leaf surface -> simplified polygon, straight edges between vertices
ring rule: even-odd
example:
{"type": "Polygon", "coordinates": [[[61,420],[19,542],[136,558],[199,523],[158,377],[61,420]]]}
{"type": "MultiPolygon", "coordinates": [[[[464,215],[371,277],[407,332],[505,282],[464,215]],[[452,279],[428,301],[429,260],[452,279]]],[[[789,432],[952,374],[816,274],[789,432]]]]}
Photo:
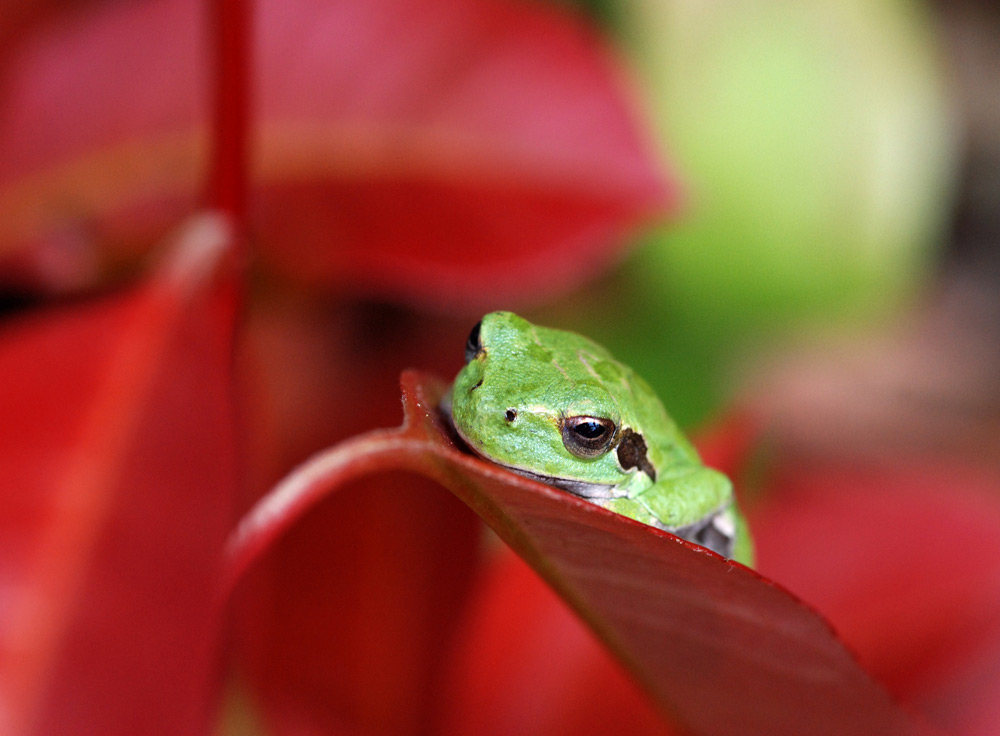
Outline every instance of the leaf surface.
{"type": "Polygon", "coordinates": [[[445,387],[438,381],[408,371],[403,378],[405,421],[401,429],[376,431],[345,442],[313,458],[286,478],[245,517],[230,543],[229,584],[234,584],[254,559],[266,552],[283,530],[325,494],[351,480],[387,470],[407,470],[436,480],[473,509],[574,608],[636,677],[670,721],[699,734],[905,734],[923,732],[860,667],[820,617],[782,589],[752,571],[666,533],[628,520],[553,488],[529,481],[457,450],[436,408],[445,387]]]}
{"type": "Polygon", "coordinates": [[[868,463],[788,457],[779,465],[767,498],[750,516],[757,534],[758,565],[766,574],[788,586],[825,613],[868,670],[876,674],[897,698],[927,714],[928,720],[954,734],[981,736],[995,732],[996,697],[1000,679],[1000,558],[1000,478],[995,469],[929,455],[868,463]]]}
{"type": "Polygon", "coordinates": [[[0,338],[0,412],[8,429],[0,437],[0,562],[0,717],[4,734],[134,733],[171,734],[203,732],[214,690],[216,623],[210,613],[216,582],[217,559],[233,510],[235,471],[230,383],[233,295],[220,274],[229,246],[227,228],[219,220],[204,217],[186,229],[161,268],[141,286],[119,295],[6,324],[0,338]]]}
{"type": "Polygon", "coordinates": [[[559,596],[507,547],[497,551],[477,581],[468,614],[463,621],[449,666],[446,690],[449,694],[440,733],[444,736],[487,733],[493,736],[603,736],[610,733],[622,736],[665,736],[679,732],[669,727],[631,676],[559,596]]]}
{"type": "MultiPolygon", "coordinates": [[[[264,262],[309,283],[441,303],[482,304],[487,298],[528,298],[543,286],[548,296],[600,271],[620,250],[623,238],[637,223],[662,213],[674,196],[630,100],[618,63],[594,34],[566,9],[500,0],[291,1],[256,4],[252,211],[264,262]]],[[[16,50],[0,109],[0,258],[7,279],[38,288],[70,288],[142,253],[196,199],[207,152],[203,12],[197,0],[150,0],[88,6],[72,24],[50,24],[16,50]]]]}

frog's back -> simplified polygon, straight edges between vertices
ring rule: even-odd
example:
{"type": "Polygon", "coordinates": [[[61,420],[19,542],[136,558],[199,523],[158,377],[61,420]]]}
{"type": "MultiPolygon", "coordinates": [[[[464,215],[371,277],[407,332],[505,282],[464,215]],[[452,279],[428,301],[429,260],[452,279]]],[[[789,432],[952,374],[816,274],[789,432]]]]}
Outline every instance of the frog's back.
{"type": "Polygon", "coordinates": [[[648,450],[650,461],[657,467],[692,464],[701,465],[697,453],[669,415],[658,396],[648,383],[631,368],[615,359],[607,349],[595,342],[577,333],[535,326],[517,317],[532,331],[537,345],[548,346],[549,357],[565,376],[578,382],[590,379],[597,382],[618,398],[622,418],[627,425],[641,434],[648,450]]]}
{"type": "Polygon", "coordinates": [[[676,465],[702,465],[696,451],[669,415],[659,397],[644,379],[629,367],[623,366],[629,387],[629,395],[636,423],[642,430],[651,461],[658,469],[676,465]]]}

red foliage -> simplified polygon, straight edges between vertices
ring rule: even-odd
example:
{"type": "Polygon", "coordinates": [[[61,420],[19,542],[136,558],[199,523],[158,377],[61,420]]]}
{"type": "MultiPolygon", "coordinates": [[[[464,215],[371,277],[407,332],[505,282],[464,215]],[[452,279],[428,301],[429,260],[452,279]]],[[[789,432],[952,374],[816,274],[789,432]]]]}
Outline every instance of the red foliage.
{"type": "Polygon", "coordinates": [[[471,508],[560,594],[628,666],[664,712],[702,734],[727,734],[739,729],[752,733],[791,734],[808,733],[907,734],[920,732],[856,663],[820,618],[792,597],[744,567],[656,529],[629,520],[559,490],[534,482],[456,450],[443,426],[437,405],[445,386],[410,373],[403,376],[404,424],[400,430],[380,430],[351,439],[317,456],[289,476],[245,517],[232,541],[230,575],[239,576],[250,562],[273,545],[277,536],[327,493],[350,481],[387,470],[410,470],[444,485],[471,508]]]}
{"type": "MultiPolygon", "coordinates": [[[[492,0],[374,0],[364,3],[297,0],[257,5],[253,67],[252,223],[262,261],[288,276],[355,292],[459,305],[529,296],[541,287],[550,295],[600,271],[617,254],[621,237],[639,222],[662,211],[670,193],[621,91],[618,70],[592,33],[565,13],[543,6],[492,0]]],[[[24,44],[13,61],[0,114],[0,256],[10,264],[6,278],[36,288],[75,287],[44,267],[59,244],[81,241],[99,263],[116,264],[148,249],[196,200],[205,163],[207,121],[204,10],[196,0],[150,0],[100,7],[71,26],[53,26],[24,44]]]]}
{"type": "MultiPolygon", "coordinates": [[[[661,209],[669,191],[628,109],[615,64],[589,29],[562,11],[495,1],[259,4],[249,65],[240,3],[218,2],[212,46],[217,52],[212,163],[206,161],[208,53],[205,7],[193,0],[151,0],[147,2],[14,5],[0,20],[0,33],[17,40],[0,59],[0,283],[39,294],[92,289],[137,272],[137,263],[193,205],[210,168],[210,203],[239,218],[246,184],[241,138],[253,125],[252,230],[263,263],[297,278],[370,294],[464,303],[569,287],[613,258],[627,229],[661,209]],[[244,76],[253,77],[253,121],[246,119],[244,76]]],[[[19,427],[0,446],[9,486],[3,555],[6,573],[0,713],[18,733],[131,732],[193,733],[201,730],[218,696],[219,612],[209,606],[215,560],[234,511],[230,358],[235,289],[165,274],[118,297],[66,308],[7,327],[0,348],[6,368],[2,409],[19,427]]],[[[244,592],[240,654],[268,708],[283,724],[348,722],[403,731],[427,727],[440,638],[450,629],[474,567],[477,524],[443,496],[402,498],[384,483],[341,505],[322,527],[277,549],[244,592]],[[318,576],[314,560],[341,558],[355,563],[328,566],[309,597],[301,575],[318,576]],[[366,607],[344,606],[344,590],[366,607]]],[[[244,479],[251,489],[304,450],[372,424],[390,423],[398,366],[375,349],[360,361],[335,342],[341,374],[320,378],[299,411],[288,414],[278,397],[295,395],[284,357],[254,353],[266,307],[250,302],[250,340],[242,350],[240,438],[261,454],[245,454],[244,479]]],[[[412,356],[395,340],[394,360],[412,356]]],[[[322,361],[299,372],[311,380],[322,361]]]]}
{"type": "MultiPolygon", "coordinates": [[[[327,292],[473,307],[570,288],[617,256],[619,236],[666,205],[671,194],[622,90],[616,63],[588,28],[559,8],[499,0],[259,3],[249,68],[237,37],[220,64],[224,72],[209,116],[205,8],[193,0],[51,1],[32,7],[16,1],[1,18],[0,99],[0,283],[38,297],[134,281],[117,295],[77,300],[8,319],[0,332],[0,592],[0,731],[16,734],[208,733],[227,670],[247,683],[254,707],[276,732],[511,733],[660,732],[666,713],[697,732],[841,732],[848,722],[875,732],[907,720],[846,653],[818,616],[760,577],[662,534],[459,454],[446,441],[431,410],[434,396],[410,404],[410,435],[392,430],[350,442],[339,472],[356,478],[278,538],[280,516],[264,520],[258,562],[226,601],[215,575],[238,510],[309,451],[398,420],[398,369],[411,364],[448,371],[461,352],[459,320],[319,304],[286,285],[283,300],[254,292],[238,332],[234,244],[205,221],[174,245],[160,246],[162,235],[195,208],[208,170],[213,205],[239,216],[247,189],[256,281],[320,284],[327,292]],[[484,574],[479,521],[438,483],[470,505],[571,604],[574,616],[519,563],[495,559],[484,574]],[[628,676],[582,627],[579,614],[631,668],[628,676]],[[239,74],[253,79],[252,116],[243,116],[239,74]],[[166,257],[151,277],[138,262],[153,250],[166,257]],[[250,182],[237,139],[251,132],[250,182]],[[232,145],[208,147],[209,128],[232,145]]],[[[950,468],[911,474],[846,476],[813,469],[778,483],[774,503],[754,510],[762,568],[829,614],[862,659],[897,695],[965,734],[985,734],[995,719],[998,652],[995,540],[1000,520],[989,486],[950,468]]],[[[734,468],[755,436],[741,420],[717,437],[712,461],[734,468]]]]}
{"type": "Polygon", "coordinates": [[[900,698],[957,734],[989,734],[995,731],[996,700],[986,694],[1000,690],[1000,556],[996,539],[1000,525],[1000,480],[996,473],[931,458],[886,466],[802,463],[784,463],[770,485],[772,496],[752,517],[758,543],[758,568],[822,611],[861,658],[862,663],[900,698]]]}
{"type": "Polygon", "coordinates": [[[656,710],[621,665],[567,606],[522,560],[506,549],[495,554],[479,578],[453,651],[444,688],[450,695],[440,733],[458,736],[467,733],[534,736],[583,736],[613,733],[625,736],[652,736],[672,733],[656,710]]]}
{"type": "Polygon", "coordinates": [[[148,282],[120,296],[85,306],[56,310],[7,326],[0,340],[0,412],[6,426],[0,458],[0,474],[5,480],[0,517],[4,604],[0,611],[0,709],[3,733],[126,733],[142,722],[144,734],[172,734],[199,731],[213,694],[218,621],[207,615],[215,598],[217,556],[231,519],[236,487],[230,380],[233,305],[230,292],[212,283],[229,244],[218,223],[203,219],[184,234],[173,258],[148,282]]]}

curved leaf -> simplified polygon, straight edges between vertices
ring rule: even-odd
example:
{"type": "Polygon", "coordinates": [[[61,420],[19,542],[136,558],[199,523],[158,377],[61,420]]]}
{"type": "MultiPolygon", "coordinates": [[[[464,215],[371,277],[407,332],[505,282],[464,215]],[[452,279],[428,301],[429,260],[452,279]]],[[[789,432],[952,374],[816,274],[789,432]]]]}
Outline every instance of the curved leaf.
{"type": "Polygon", "coordinates": [[[825,613],[868,670],[876,674],[899,699],[927,714],[928,720],[954,734],[981,736],[995,733],[996,693],[1000,684],[1000,522],[1000,475],[993,469],[927,455],[869,462],[808,458],[789,453],[777,466],[767,496],[750,516],[757,534],[758,565],[763,572],[791,588],[825,613]]]}
{"type": "Polygon", "coordinates": [[[445,713],[439,735],[488,734],[492,736],[662,736],[678,733],[665,725],[661,715],[622,666],[566,604],[510,549],[497,550],[477,582],[466,616],[461,623],[447,672],[445,713]]]}
{"type": "Polygon", "coordinates": [[[437,407],[444,385],[411,372],[403,374],[404,424],[400,429],[375,431],[340,444],[298,468],[247,515],[230,541],[227,590],[291,523],[328,492],[347,481],[385,470],[409,470],[441,483],[475,511],[573,607],[635,675],[664,713],[685,727],[703,734],[908,734],[922,731],[858,665],[821,618],[787,593],[750,570],[661,531],[628,520],[558,490],[527,480],[457,450],[442,422],[437,407]]]}
{"type": "MultiPolygon", "coordinates": [[[[482,524],[460,501],[432,481],[409,474],[384,474],[364,479],[319,505],[302,524],[280,540],[249,580],[242,581],[233,619],[236,624],[236,669],[245,680],[269,730],[283,734],[303,727],[317,733],[343,732],[409,734],[436,733],[436,714],[451,698],[441,686],[439,674],[463,608],[471,576],[480,569],[482,524]]],[[[328,301],[296,300],[292,305],[261,299],[251,302],[241,336],[242,421],[249,437],[243,476],[247,491],[245,510],[302,459],[366,430],[399,424],[402,414],[398,391],[400,371],[408,365],[429,366],[443,375],[455,372],[461,364],[458,337],[469,330],[467,320],[425,316],[383,306],[332,307],[328,301]]]]}
{"type": "Polygon", "coordinates": [[[218,282],[230,245],[226,226],[213,219],[201,219],[184,232],[165,265],[141,287],[115,297],[7,324],[0,336],[0,413],[11,430],[0,435],[0,598],[0,731],[6,734],[146,733],[163,735],[202,732],[215,687],[216,623],[210,614],[217,556],[230,522],[236,479],[229,389],[234,305],[229,281],[218,282]]]}

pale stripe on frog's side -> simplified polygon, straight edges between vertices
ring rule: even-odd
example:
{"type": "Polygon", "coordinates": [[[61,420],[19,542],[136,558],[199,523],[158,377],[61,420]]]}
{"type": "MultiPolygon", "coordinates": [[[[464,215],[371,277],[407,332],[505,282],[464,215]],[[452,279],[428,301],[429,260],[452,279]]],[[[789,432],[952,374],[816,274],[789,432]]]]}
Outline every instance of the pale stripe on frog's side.
{"type": "Polygon", "coordinates": [[[536,326],[509,312],[487,314],[471,331],[466,349],[466,362],[442,405],[457,433],[476,454],[518,473],[565,490],[628,517],[665,530],[749,565],[752,560],[752,548],[743,519],[733,501],[731,484],[725,476],[703,465],[694,449],[675,425],[650,387],[628,367],[615,360],[605,349],[578,334],[536,326]]]}

